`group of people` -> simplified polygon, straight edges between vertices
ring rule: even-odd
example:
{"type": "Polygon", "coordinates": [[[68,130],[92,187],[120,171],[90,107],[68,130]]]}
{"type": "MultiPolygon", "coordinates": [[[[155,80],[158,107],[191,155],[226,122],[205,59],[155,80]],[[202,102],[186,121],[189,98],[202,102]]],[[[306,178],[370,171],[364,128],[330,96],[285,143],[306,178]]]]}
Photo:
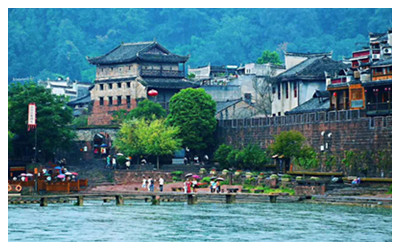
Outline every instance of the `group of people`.
{"type": "Polygon", "coordinates": [[[197,181],[194,177],[193,179],[187,178],[185,182],[183,183],[184,193],[189,193],[196,192],[196,191],[197,186],[198,188],[197,181]]]}
{"type": "Polygon", "coordinates": [[[106,158],[106,164],[105,168],[108,169],[106,168],[112,169],[116,169],[117,167],[117,161],[115,156],[108,155],[106,158]]]}
{"type": "MultiPolygon", "coordinates": [[[[153,192],[154,192],[155,181],[156,180],[151,177],[149,175],[147,180],[144,175],[143,177],[142,184],[142,188],[145,189],[147,188],[148,191],[153,192]]],[[[160,176],[158,180],[159,186],[159,191],[162,192],[163,192],[164,183],[164,179],[160,176]]]]}
{"type": "MultiPolygon", "coordinates": [[[[203,165],[208,164],[209,157],[207,156],[209,155],[204,155],[202,162],[201,160],[200,162],[200,156],[199,158],[196,154],[193,158],[193,164],[196,165],[201,165],[199,164],[203,165]]],[[[191,163],[190,159],[188,159],[185,155],[184,160],[184,164],[186,165],[191,163]]]]}
{"type": "Polygon", "coordinates": [[[213,181],[215,180],[211,180],[210,183],[210,192],[213,193],[220,193],[221,191],[221,187],[220,182],[219,180],[213,181]]]}

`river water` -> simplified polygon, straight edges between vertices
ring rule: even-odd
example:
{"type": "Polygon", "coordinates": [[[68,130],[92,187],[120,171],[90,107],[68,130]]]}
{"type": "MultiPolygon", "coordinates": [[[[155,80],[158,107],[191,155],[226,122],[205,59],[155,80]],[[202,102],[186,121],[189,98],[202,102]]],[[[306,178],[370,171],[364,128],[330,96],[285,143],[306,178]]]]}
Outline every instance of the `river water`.
{"type": "Polygon", "coordinates": [[[188,205],[184,203],[162,203],[156,207],[142,201],[126,201],[124,206],[116,206],[114,202],[104,203],[102,201],[86,200],[83,207],[75,206],[71,203],[65,204],[50,204],[46,207],[41,207],[37,204],[8,205],[8,241],[13,242],[95,242],[99,241],[114,242],[187,242],[191,241],[240,242],[286,242],[290,241],[303,242],[368,242],[377,242],[392,241],[392,209],[314,204],[288,203],[259,203],[241,204],[201,203],[194,205],[188,205]]]}

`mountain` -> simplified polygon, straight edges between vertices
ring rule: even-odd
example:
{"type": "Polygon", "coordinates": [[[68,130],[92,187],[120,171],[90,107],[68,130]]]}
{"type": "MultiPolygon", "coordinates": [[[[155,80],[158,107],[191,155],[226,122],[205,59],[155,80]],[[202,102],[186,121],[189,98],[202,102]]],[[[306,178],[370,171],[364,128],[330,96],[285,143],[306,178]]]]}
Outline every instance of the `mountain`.
{"type": "Polygon", "coordinates": [[[151,41],[155,39],[172,52],[181,55],[191,55],[187,64],[193,67],[205,65],[209,63],[222,65],[255,62],[264,50],[278,51],[282,58],[282,47],[291,52],[333,52],[334,60],[350,56],[352,51],[368,45],[368,32],[386,32],[392,25],[392,9],[375,9],[366,9],[8,9],[8,80],[32,76],[39,80],[61,75],[82,81],[93,81],[95,74],[95,67],[87,63],[86,56],[92,57],[101,55],[116,47],[122,42],[151,41]]]}

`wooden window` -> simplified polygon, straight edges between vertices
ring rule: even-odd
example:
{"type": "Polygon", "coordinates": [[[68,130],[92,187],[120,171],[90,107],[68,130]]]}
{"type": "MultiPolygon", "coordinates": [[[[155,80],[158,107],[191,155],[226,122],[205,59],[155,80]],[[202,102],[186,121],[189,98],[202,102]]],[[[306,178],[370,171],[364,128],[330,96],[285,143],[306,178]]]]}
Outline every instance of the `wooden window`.
{"type": "Polygon", "coordinates": [[[110,83],[108,85],[110,90],[111,88],[112,90],[112,83],[110,83]]]}
{"type": "Polygon", "coordinates": [[[131,104],[131,96],[126,96],[126,102],[128,106],[131,104]]]}
{"type": "Polygon", "coordinates": [[[121,82],[118,82],[117,84],[119,89],[120,88],[121,88],[122,85],[121,82]]]}
{"type": "Polygon", "coordinates": [[[104,85],[102,84],[99,85],[100,89],[100,90],[104,90],[104,85]]]}
{"type": "Polygon", "coordinates": [[[112,97],[108,97],[109,103],[108,105],[110,106],[114,105],[111,103],[113,102],[113,98],[112,97]]]}
{"type": "Polygon", "coordinates": [[[129,82],[126,83],[127,88],[130,88],[131,87],[131,83],[129,82]]]}
{"type": "Polygon", "coordinates": [[[102,106],[104,105],[104,98],[103,97],[99,97],[99,105],[102,106]]]}
{"type": "Polygon", "coordinates": [[[117,105],[121,105],[122,103],[122,97],[121,96],[117,96],[117,105]]]}
{"type": "Polygon", "coordinates": [[[293,84],[294,94],[294,98],[297,98],[297,82],[294,82],[293,84]]]}

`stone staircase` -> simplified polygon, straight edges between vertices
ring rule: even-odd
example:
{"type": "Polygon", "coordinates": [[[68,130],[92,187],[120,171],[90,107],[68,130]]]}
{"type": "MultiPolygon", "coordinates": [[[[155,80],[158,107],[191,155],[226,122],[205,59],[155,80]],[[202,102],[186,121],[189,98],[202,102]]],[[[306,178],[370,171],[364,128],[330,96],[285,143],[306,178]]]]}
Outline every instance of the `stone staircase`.
{"type": "Polygon", "coordinates": [[[71,165],[66,167],[71,171],[78,172],[80,179],[88,179],[89,188],[94,186],[101,185],[105,185],[109,184],[110,185],[114,184],[114,171],[110,169],[105,169],[105,161],[102,159],[94,159],[89,161],[83,161],[78,164],[71,165]]]}

